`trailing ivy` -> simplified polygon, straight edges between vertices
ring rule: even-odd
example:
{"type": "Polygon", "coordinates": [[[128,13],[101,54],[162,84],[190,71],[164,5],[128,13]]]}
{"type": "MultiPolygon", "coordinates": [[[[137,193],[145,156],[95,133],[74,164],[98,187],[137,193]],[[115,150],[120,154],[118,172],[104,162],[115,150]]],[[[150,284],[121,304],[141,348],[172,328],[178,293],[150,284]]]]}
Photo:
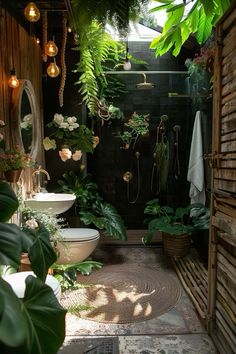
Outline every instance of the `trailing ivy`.
{"type": "Polygon", "coordinates": [[[195,34],[196,39],[199,44],[203,44],[211,35],[212,29],[228,8],[230,4],[230,0],[216,0],[212,1],[206,0],[182,0],[182,3],[176,4],[176,0],[159,0],[155,1],[160,5],[155,7],[150,11],[154,13],[161,10],[165,10],[167,15],[167,19],[163,28],[162,34],[153,40],[150,46],[151,49],[155,49],[156,56],[160,56],[171,50],[174,56],[178,55],[182,46],[192,33],[195,34]],[[188,7],[191,3],[191,8],[188,7]]]}

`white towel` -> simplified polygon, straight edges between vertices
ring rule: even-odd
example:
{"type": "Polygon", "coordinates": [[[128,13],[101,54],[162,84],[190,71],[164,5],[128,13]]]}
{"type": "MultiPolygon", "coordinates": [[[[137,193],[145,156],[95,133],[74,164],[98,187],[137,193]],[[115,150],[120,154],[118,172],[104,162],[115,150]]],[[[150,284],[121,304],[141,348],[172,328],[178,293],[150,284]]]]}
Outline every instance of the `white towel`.
{"type": "Polygon", "coordinates": [[[190,183],[189,196],[191,200],[191,204],[196,203],[201,203],[205,205],[205,199],[206,201],[205,193],[204,172],[203,149],[202,135],[201,126],[201,115],[200,111],[197,111],[196,115],[193,129],[191,146],[190,153],[188,170],[187,179],[190,183]]]}

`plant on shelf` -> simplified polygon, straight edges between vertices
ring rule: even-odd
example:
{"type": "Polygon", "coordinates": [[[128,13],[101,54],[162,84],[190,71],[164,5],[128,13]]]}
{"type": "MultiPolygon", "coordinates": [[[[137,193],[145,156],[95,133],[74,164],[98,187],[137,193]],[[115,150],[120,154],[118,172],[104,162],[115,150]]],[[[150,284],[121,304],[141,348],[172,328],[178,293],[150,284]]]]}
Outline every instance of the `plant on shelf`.
{"type": "Polygon", "coordinates": [[[210,91],[212,90],[213,73],[214,67],[214,43],[211,38],[206,45],[200,49],[200,53],[196,54],[193,59],[188,59],[184,62],[188,70],[190,80],[191,90],[191,95],[197,95],[208,96],[210,91]]]}
{"type": "Polygon", "coordinates": [[[15,146],[13,149],[5,150],[6,151],[0,153],[0,171],[6,171],[19,170],[23,169],[27,167],[33,166],[34,163],[30,155],[23,152],[25,151],[21,150],[19,146],[15,146]]]}
{"type": "Polygon", "coordinates": [[[44,138],[43,143],[45,150],[56,149],[58,145],[61,149],[59,151],[59,155],[62,161],[64,162],[71,158],[75,161],[80,160],[82,156],[82,152],[88,152],[92,153],[96,144],[96,138],[91,130],[86,126],[78,123],[77,118],[73,116],[71,117],[64,116],[61,114],[56,113],[52,122],[50,122],[47,126],[54,129],[49,136],[44,138]]]}
{"type": "Polygon", "coordinates": [[[158,199],[154,199],[147,202],[144,212],[149,218],[145,220],[148,224],[148,231],[147,236],[142,240],[146,244],[150,243],[154,235],[157,230],[162,232],[163,238],[164,250],[167,255],[183,256],[188,252],[190,245],[190,240],[189,235],[195,230],[209,229],[209,209],[202,204],[198,203],[174,209],[168,206],[161,206],[158,199]]]}
{"type": "Polygon", "coordinates": [[[77,175],[72,171],[63,174],[61,179],[57,182],[60,186],[57,191],[68,193],[74,193],[76,196],[76,203],[80,218],[86,225],[94,224],[98,229],[104,229],[106,234],[114,237],[118,237],[121,241],[126,239],[126,232],[123,220],[114,207],[110,204],[104,201],[97,191],[97,185],[91,181],[91,175],[77,175]]]}
{"type": "Polygon", "coordinates": [[[44,283],[49,266],[56,260],[56,256],[51,246],[48,234],[43,227],[35,223],[29,224],[29,229],[27,233],[23,232],[17,225],[7,222],[17,209],[19,204],[15,194],[8,183],[0,182],[0,264],[17,268],[19,265],[22,252],[28,251],[31,261],[33,270],[38,277],[30,276],[26,277],[26,288],[23,300],[16,297],[10,285],[5,281],[3,277],[0,277],[0,296],[1,300],[0,313],[0,352],[11,354],[23,354],[27,353],[32,354],[40,354],[45,353],[52,354],[56,354],[63,342],[65,335],[65,315],[66,311],[60,305],[51,288],[44,283]]]}
{"type": "Polygon", "coordinates": [[[134,148],[137,141],[140,136],[144,136],[148,134],[149,132],[149,119],[150,115],[149,114],[145,115],[134,112],[128,122],[124,123],[125,130],[124,130],[123,134],[119,135],[124,145],[124,148],[127,149],[132,145],[133,147],[134,148]]]}

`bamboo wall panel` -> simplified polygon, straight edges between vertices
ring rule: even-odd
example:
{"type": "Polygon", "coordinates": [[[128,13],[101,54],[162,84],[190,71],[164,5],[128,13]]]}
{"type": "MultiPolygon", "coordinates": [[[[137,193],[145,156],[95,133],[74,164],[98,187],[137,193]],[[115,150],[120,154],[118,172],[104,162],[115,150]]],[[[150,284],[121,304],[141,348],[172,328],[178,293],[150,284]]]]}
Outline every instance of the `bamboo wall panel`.
{"type": "Polygon", "coordinates": [[[236,2],[235,0],[229,12],[217,26],[216,43],[216,49],[214,73],[214,86],[213,105],[214,117],[212,135],[213,140],[212,153],[213,157],[212,170],[212,186],[211,213],[209,260],[208,279],[209,283],[208,290],[208,329],[215,343],[220,354],[226,354],[236,353],[236,272],[236,162],[236,43],[235,39],[236,33],[236,2]]]}
{"type": "MultiPolygon", "coordinates": [[[[41,51],[40,47],[36,42],[35,37],[31,37],[16,21],[5,9],[1,9],[0,24],[0,106],[0,118],[6,122],[7,126],[5,136],[8,146],[12,145],[12,138],[10,129],[12,89],[8,87],[7,82],[9,78],[10,72],[14,67],[17,73],[18,79],[23,79],[30,80],[34,89],[36,98],[40,112],[41,129],[38,133],[40,137],[40,141],[42,141],[43,121],[42,86],[42,68],[41,51]]],[[[41,145],[37,158],[39,162],[44,162],[43,154],[43,150],[41,145]]]]}

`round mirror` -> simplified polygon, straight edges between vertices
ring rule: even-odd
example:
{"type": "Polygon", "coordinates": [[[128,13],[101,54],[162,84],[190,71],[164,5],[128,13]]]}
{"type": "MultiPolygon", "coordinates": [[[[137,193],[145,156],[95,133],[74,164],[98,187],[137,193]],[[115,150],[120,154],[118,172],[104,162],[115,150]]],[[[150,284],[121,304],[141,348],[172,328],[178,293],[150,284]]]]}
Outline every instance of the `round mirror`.
{"type": "Polygon", "coordinates": [[[40,126],[39,111],[37,106],[36,101],[34,90],[32,85],[29,80],[20,80],[20,84],[18,88],[13,89],[12,94],[12,118],[11,122],[12,141],[14,145],[19,145],[25,152],[30,154],[34,160],[37,155],[39,143],[39,134],[40,126]]]}

